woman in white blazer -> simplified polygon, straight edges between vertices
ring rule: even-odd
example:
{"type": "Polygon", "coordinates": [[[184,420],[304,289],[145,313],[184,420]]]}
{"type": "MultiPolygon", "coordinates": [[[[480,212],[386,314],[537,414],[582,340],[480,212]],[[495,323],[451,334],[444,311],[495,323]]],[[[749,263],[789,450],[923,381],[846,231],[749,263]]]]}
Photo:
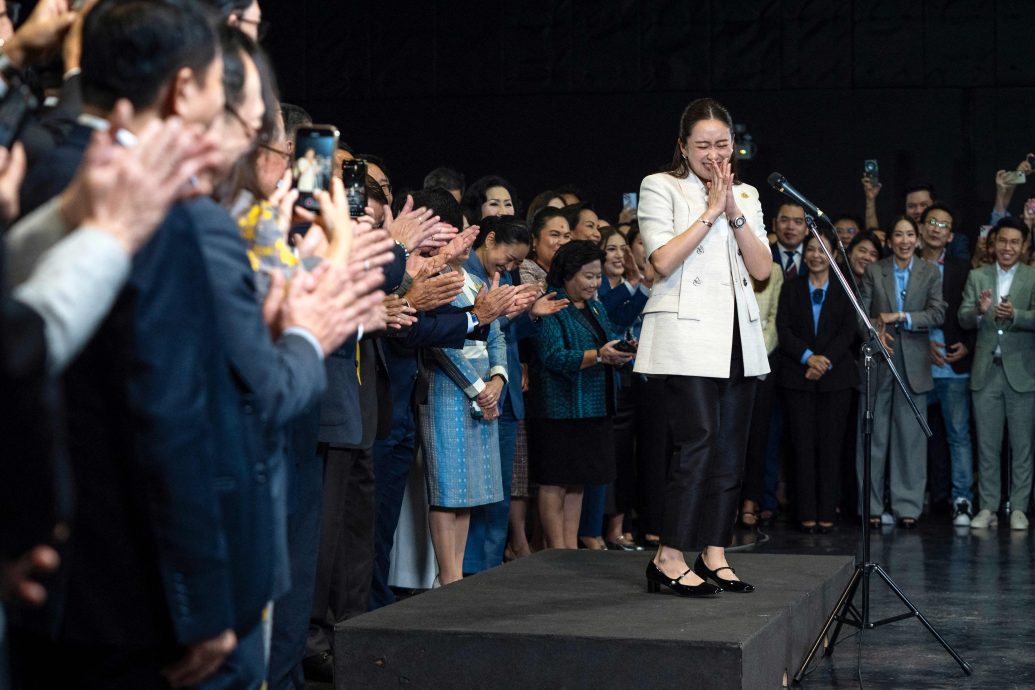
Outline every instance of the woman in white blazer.
{"type": "Polygon", "coordinates": [[[685,596],[712,594],[722,591],[749,592],[755,588],[738,578],[726,560],[725,547],[731,540],[747,444],[756,377],[769,372],[766,344],[751,278],[766,280],[773,265],[757,190],[737,180],[733,168],[733,122],[727,110],[712,99],[692,101],[682,115],[676,149],[670,170],[645,177],[641,185],[638,218],[647,255],[657,274],[646,308],[634,371],[665,378],[665,405],[676,451],[667,477],[660,547],[647,568],[648,591],[659,591],[661,585],[685,596]],[[688,567],[681,552],[702,549],[692,569],[688,567]]]}

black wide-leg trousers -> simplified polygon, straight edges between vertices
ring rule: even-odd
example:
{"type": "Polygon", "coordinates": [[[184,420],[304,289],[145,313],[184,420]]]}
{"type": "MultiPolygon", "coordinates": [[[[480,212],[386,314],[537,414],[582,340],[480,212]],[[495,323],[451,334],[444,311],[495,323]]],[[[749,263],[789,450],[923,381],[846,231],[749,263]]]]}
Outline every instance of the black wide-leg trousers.
{"type": "Polygon", "coordinates": [[[661,544],[685,551],[699,550],[707,546],[726,546],[730,543],[736,515],[749,435],[756,379],[744,377],[739,338],[735,338],[729,379],[692,376],[667,376],[665,383],[665,402],[674,448],[667,474],[661,544]]]}

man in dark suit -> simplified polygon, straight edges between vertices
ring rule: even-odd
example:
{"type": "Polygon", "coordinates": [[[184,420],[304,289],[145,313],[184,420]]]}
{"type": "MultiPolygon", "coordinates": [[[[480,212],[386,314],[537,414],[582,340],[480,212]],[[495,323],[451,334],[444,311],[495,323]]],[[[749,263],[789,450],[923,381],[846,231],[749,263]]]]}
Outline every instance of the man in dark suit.
{"type": "Polygon", "coordinates": [[[773,230],[777,237],[777,241],[771,245],[773,260],[780,265],[784,273],[784,277],[789,280],[806,271],[802,262],[803,256],[803,242],[808,232],[805,222],[805,211],[803,207],[791,201],[785,201],[780,206],[773,220],[773,230]]]}
{"type": "MultiPolygon", "coordinates": [[[[262,543],[263,477],[255,460],[253,411],[241,403],[217,327],[212,290],[189,203],[173,208],[151,242],[136,256],[127,285],[112,312],[65,378],[69,415],[69,453],[76,479],[76,510],[57,638],[50,645],[28,637],[19,659],[23,682],[31,685],[154,686],[167,681],[175,685],[199,684],[220,668],[239,637],[253,630],[271,593],[268,560],[253,548],[262,543]],[[61,657],[65,663],[57,665],[44,661],[61,657]]],[[[208,128],[223,111],[222,66],[209,18],[191,3],[132,0],[98,4],[84,22],[82,74],[84,108],[109,109],[123,96],[135,106],[131,129],[173,114],[208,128]]],[[[64,152],[46,172],[67,182],[78,161],[73,152],[64,152]]]]}
{"type": "Polygon", "coordinates": [[[921,217],[922,258],[936,267],[943,276],[943,297],[947,304],[943,325],[929,330],[931,366],[934,387],[927,402],[939,404],[944,422],[944,431],[936,424],[934,429],[935,435],[928,443],[928,487],[931,505],[944,504],[951,497],[953,525],[969,526],[973,511],[973,452],[970,431],[970,408],[969,383],[975,332],[962,329],[957,316],[970,267],[966,259],[947,256],[946,249],[953,239],[954,214],[949,207],[939,202],[925,209],[921,217]]]}

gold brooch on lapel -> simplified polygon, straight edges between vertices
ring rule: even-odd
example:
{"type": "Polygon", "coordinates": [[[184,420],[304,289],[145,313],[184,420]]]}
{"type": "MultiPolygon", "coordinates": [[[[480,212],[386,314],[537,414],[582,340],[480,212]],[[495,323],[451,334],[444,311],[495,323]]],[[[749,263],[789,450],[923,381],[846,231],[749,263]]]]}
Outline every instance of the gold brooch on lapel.
{"type": "Polygon", "coordinates": [[[741,195],[742,198],[746,199],[750,198],[749,197],[748,193],[744,192],[742,192],[741,195]]]}

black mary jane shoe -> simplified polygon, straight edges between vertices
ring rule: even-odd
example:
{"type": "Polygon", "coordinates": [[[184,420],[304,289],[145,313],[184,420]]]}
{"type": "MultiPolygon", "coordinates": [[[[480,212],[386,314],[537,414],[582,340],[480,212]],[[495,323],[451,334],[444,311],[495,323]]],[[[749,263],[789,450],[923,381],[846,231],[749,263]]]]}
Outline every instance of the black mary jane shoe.
{"type": "Polygon", "coordinates": [[[710,578],[722,587],[723,591],[727,591],[739,593],[748,593],[754,591],[754,586],[741,580],[729,580],[719,577],[717,573],[723,570],[728,570],[735,575],[735,570],[728,566],[723,567],[713,571],[708,568],[704,563],[702,555],[699,555],[694,564],[693,570],[698,576],[707,581],[710,578]]]}
{"type": "Polygon", "coordinates": [[[713,595],[722,592],[722,588],[711,584],[706,581],[698,585],[687,585],[678,581],[693,569],[689,568],[677,578],[671,578],[659,569],[653,560],[650,560],[646,569],[647,589],[648,593],[659,593],[662,585],[669,588],[678,595],[692,597],[713,595]]]}
{"type": "Polygon", "coordinates": [[[799,523],[798,527],[798,531],[805,534],[815,534],[817,531],[817,525],[806,525],[799,523]]]}
{"type": "Polygon", "coordinates": [[[899,518],[898,525],[905,529],[916,529],[918,522],[916,518],[907,517],[899,518]]]}

